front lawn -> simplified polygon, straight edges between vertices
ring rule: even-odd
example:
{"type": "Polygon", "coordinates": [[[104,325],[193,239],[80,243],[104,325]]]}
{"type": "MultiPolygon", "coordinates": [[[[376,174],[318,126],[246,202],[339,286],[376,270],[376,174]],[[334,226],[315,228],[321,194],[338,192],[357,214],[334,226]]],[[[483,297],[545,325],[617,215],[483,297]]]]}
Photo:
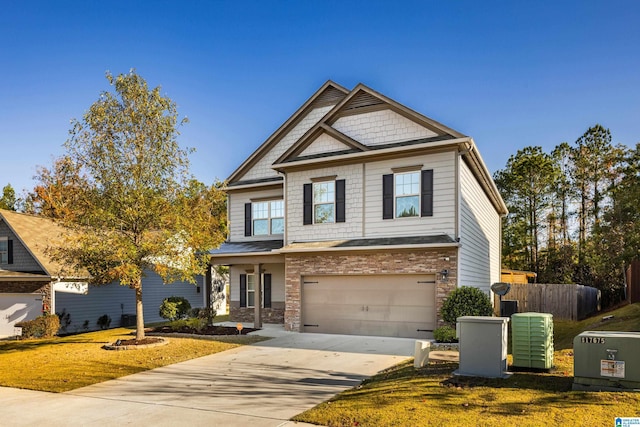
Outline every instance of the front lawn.
{"type": "Polygon", "coordinates": [[[457,367],[457,363],[433,362],[423,369],[415,370],[411,360],[372,377],[360,386],[340,394],[333,399],[295,417],[293,420],[330,426],[438,426],[445,425],[468,426],[553,426],[557,425],[578,426],[598,426],[615,425],[615,417],[640,417],[640,393],[626,392],[609,393],[571,392],[573,380],[573,362],[572,341],[574,336],[585,330],[605,330],[640,331],[640,304],[635,304],[579,322],[560,321],[554,322],[554,343],[557,350],[554,354],[554,369],[547,373],[517,372],[507,379],[480,379],[455,377],[451,374],[457,367]],[[604,315],[613,315],[613,319],[602,321],[604,315]]]}
{"type": "Polygon", "coordinates": [[[119,328],[108,330],[42,340],[0,341],[0,386],[13,387],[52,392],[62,392],[147,370],[227,350],[242,345],[261,341],[265,338],[245,336],[232,340],[225,338],[224,342],[220,341],[183,338],[170,338],[167,345],[139,350],[117,351],[109,351],[101,348],[104,344],[112,343],[118,339],[131,339],[131,329],[119,328]]]}

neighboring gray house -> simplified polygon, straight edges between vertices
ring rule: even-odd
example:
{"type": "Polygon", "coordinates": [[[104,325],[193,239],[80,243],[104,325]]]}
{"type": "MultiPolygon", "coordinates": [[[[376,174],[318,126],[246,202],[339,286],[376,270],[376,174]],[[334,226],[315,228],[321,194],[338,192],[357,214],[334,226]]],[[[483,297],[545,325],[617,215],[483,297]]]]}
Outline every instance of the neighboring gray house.
{"type": "Polygon", "coordinates": [[[458,286],[471,285],[490,293],[490,284],[500,281],[501,217],[508,213],[472,138],[432,120],[361,84],[350,91],[329,80],[228,177],[228,212],[230,236],[220,249],[211,252],[211,264],[230,266],[231,320],[282,323],[290,331],[413,337],[430,337],[433,330],[443,323],[438,313],[446,296],[458,286]]]}
{"type": "MultiPolygon", "coordinates": [[[[63,266],[51,260],[46,254],[45,249],[63,234],[64,230],[49,219],[0,209],[0,338],[14,335],[14,325],[18,322],[35,318],[43,313],[68,313],[70,324],[66,326],[66,332],[99,329],[96,319],[105,314],[112,318],[111,327],[120,326],[123,320],[130,323],[134,320],[135,306],[135,294],[132,289],[114,283],[104,286],[88,286],[86,274],[66,273],[63,266]]],[[[224,311],[224,285],[210,293],[212,281],[199,276],[198,286],[182,282],[163,285],[159,276],[149,271],[143,282],[143,297],[145,322],[156,322],[164,320],[158,314],[160,304],[164,298],[175,295],[187,298],[193,307],[206,307],[211,297],[221,303],[220,311],[224,311]]],[[[211,274],[206,275],[210,280],[211,274]]]]}

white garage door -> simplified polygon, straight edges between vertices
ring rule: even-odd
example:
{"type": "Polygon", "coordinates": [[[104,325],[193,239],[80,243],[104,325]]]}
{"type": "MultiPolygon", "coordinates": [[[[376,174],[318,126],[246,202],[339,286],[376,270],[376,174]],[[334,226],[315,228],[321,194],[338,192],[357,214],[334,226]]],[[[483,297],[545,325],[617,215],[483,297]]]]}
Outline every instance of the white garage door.
{"type": "Polygon", "coordinates": [[[41,314],[42,306],[42,296],[39,294],[0,294],[0,339],[16,335],[15,334],[14,324],[22,321],[35,319],[41,314]]]}
{"type": "Polygon", "coordinates": [[[435,275],[355,275],[353,276],[307,276],[303,277],[302,312],[303,331],[308,332],[417,338],[429,338],[436,324],[435,295],[435,275]]]}

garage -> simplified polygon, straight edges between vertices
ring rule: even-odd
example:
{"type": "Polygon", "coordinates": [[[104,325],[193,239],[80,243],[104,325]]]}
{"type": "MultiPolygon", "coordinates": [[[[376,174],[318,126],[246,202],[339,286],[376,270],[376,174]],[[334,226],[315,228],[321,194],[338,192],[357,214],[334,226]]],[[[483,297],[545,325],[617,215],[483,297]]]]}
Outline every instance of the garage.
{"type": "Polygon", "coordinates": [[[435,328],[436,322],[435,295],[435,275],[363,275],[329,276],[305,276],[302,280],[302,331],[307,332],[416,338],[427,338],[435,328]]]}
{"type": "Polygon", "coordinates": [[[4,293],[0,295],[0,338],[15,336],[15,324],[22,321],[34,319],[40,315],[42,311],[42,296],[40,293],[36,294],[12,293],[4,293]]]}

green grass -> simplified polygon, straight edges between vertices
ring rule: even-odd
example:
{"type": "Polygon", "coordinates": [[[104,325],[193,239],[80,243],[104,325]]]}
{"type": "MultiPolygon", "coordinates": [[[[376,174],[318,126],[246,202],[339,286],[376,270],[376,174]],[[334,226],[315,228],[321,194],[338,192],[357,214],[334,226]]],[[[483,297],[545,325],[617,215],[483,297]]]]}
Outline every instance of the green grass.
{"type": "Polygon", "coordinates": [[[504,380],[456,377],[451,374],[457,367],[457,363],[443,362],[431,362],[427,367],[417,370],[413,368],[413,361],[408,361],[372,377],[360,386],[340,394],[333,399],[295,417],[295,421],[334,426],[438,426],[445,425],[468,426],[553,426],[557,425],[586,426],[614,425],[614,417],[640,417],[640,393],[625,392],[609,393],[572,392],[573,364],[572,342],[574,336],[585,330],[605,330],[640,331],[640,304],[635,304],[579,322],[554,321],[554,369],[547,373],[519,372],[504,380]],[[612,320],[602,321],[602,317],[609,314],[615,315],[612,320]]]}
{"type": "Polygon", "coordinates": [[[125,351],[108,351],[101,348],[104,344],[112,343],[118,339],[131,339],[131,329],[119,328],[102,331],[40,340],[0,341],[0,386],[13,387],[52,392],[62,392],[147,370],[227,350],[242,345],[261,341],[265,338],[245,336],[234,339],[225,338],[224,342],[220,341],[183,338],[170,338],[167,345],[145,349],[125,351]]]}

